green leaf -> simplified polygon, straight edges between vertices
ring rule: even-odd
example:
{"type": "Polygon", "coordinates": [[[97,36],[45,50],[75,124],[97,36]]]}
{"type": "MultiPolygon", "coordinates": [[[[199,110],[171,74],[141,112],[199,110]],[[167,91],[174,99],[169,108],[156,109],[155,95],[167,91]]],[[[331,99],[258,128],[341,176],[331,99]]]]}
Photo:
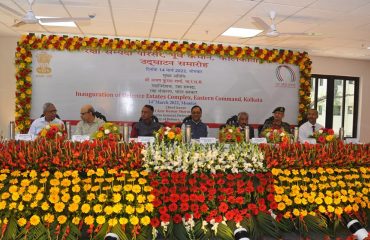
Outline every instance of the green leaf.
{"type": "Polygon", "coordinates": [[[189,238],[188,239],[188,234],[183,224],[181,223],[179,224],[173,224],[173,231],[172,231],[175,238],[179,240],[188,240],[189,238]]]}
{"type": "Polygon", "coordinates": [[[8,240],[12,239],[16,239],[17,231],[17,223],[14,217],[12,217],[8,220],[8,224],[4,234],[4,238],[5,240],[10,239],[8,240]]]}
{"type": "Polygon", "coordinates": [[[303,219],[306,224],[308,232],[322,233],[323,234],[329,235],[327,222],[326,222],[325,218],[324,218],[319,215],[316,216],[308,215],[303,218],[303,219]]]}
{"type": "Polygon", "coordinates": [[[152,239],[152,229],[151,225],[147,225],[149,226],[146,226],[142,228],[140,233],[137,238],[137,240],[143,240],[152,239]]]}
{"type": "Polygon", "coordinates": [[[224,240],[234,240],[233,232],[231,230],[228,226],[222,223],[221,223],[218,225],[217,232],[216,236],[219,237],[224,240]]]}
{"type": "Polygon", "coordinates": [[[104,239],[105,235],[107,234],[108,228],[108,223],[106,222],[107,223],[103,224],[99,232],[95,235],[94,239],[99,240],[104,239]]]}
{"type": "Polygon", "coordinates": [[[110,232],[117,234],[119,236],[120,240],[129,240],[129,239],[124,231],[121,226],[122,225],[116,224],[111,230],[110,232]]]}
{"type": "Polygon", "coordinates": [[[272,216],[266,213],[260,212],[259,213],[257,216],[257,220],[259,228],[266,234],[274,238],[281,238],[281,234],[274,218],[270,217],[272,216]]]}
{"type": "MultiPolygon", "coordinates": [[[[27,234],[22,237],[26,237],[24,236],[28,237],[25,239],[29,240],[33,240],[48,239],[48,233],[46,227],[42,224],[37,224],[39,225],[30,227],[28,232],[25,233],[27,234]]],[[[19,239],[18,236],[17,238],[13,238],[15,239],[19,239]]]]}

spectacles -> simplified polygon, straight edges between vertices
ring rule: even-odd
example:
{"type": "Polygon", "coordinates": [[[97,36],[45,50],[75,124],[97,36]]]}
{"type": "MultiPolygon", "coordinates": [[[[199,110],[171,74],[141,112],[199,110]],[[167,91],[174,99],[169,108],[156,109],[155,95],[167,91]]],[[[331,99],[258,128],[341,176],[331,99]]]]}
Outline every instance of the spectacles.
{"type": "Polygon", "coordinates": [[[79,113],[82,115],[89,113],[90,112],[82,112],[84,113],[79,113]]]}
{"type": "Polygon", "coordinates": [[[56,110],[50,110],[45,112],[52,113],[56,113],[58,111],[56,110]]]}

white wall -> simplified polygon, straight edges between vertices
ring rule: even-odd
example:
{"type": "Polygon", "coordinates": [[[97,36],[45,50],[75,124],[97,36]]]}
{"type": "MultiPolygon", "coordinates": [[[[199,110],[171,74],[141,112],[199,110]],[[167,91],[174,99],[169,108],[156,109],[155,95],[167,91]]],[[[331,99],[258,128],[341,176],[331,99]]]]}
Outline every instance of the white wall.
{"type": "Polygon", "coordinates": [[[312,66],[312,73],[315,74],[334,75],[360,77],[360,87],[359,110],[358,135],[360,137],[360,141],[365,142],[370,142],[370,124],[366,124],[370,122],[370,109],[368,105],[370,102],[370,94],[366,91],[370,91],[370,61],[334,58],[326,57],[310,56],[313,63],[312,66]]]}
{"type": "MultiPolygon", "coordinates": [[[[370,101],[370,94],[366,94],[370,89],[370,61],[366,61],[334,58],[311,56],[313,63],[312,73],[319,74],[350,76],[360,77],[360,90],[359,113],[359,134],[361,142],[370,142],[370,124],[365,124],[370,122],[370,108],[367,106],[370,101]]],[[[9,122],[14,120],[15,100],[15,70],[14,59],[16,46],[18,38],[8,37],[10,38],[0,37],[0,136],[8,137],[9,133],[9,122]]]]}
{"type": "Polygon", "coordinates": [[[9,137],[9,122],[14,121],[15,103],[15,63],[14,65],[16,47],[18,38],[8,38],[0,37],[0,136],[9,137]]]}

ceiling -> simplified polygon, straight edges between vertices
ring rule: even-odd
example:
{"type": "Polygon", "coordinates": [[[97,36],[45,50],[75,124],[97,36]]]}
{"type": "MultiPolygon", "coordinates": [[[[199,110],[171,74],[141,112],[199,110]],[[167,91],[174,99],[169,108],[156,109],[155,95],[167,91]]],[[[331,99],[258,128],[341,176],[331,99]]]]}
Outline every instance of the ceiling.
{"type": "MultiPolygon", "coordinates": [[[[7,10],[0,8],[0,36],[17,36],[30,32],[52,34],[65,34],[89,36],[103,36],[131,38],[182,40],[200,42],[229,44],[254,47],[279,48],[306,51],[311,55],[370,60],[370,52],[367,48],[370,44],[370,0],[35,0],[33,10],[37,16],[70,17],[81,17],[90,14],[97,14],[92,21],[82,21],[77,23],[77,28],[55,27],[47,27],[36,24],[28,24],[17,28],[11,26],[20,18],[7,10]],[[279,32],[314,33],[318,36],[305,36],[283,35],[276,37],[257,37],[245,39],[221,36],[222,33],[230,27],[255,28],[252,17],[260,17],[270,24],[269,13],[273,9],[277,14],[275,21],[279,32]]],[[[28,0],[0,0],[5,5],[19,12],[24,13],[28,10],[28,0]]]]}

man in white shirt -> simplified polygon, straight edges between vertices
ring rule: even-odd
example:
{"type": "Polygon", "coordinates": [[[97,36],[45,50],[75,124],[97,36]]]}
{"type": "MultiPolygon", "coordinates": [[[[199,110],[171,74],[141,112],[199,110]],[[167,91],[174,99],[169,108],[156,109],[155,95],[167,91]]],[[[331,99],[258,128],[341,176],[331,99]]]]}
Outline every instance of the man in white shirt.
{"type": "Polygon", "coordinates": [[[48,102],[43,105],[43,114],[44,116],[34,120],[32,123],[28,132],[28,134],[36,135],[44,128],[48,125],[51,124],[58,124],[62,126],[64,129],[64,124],[62,120],[56,118],[57,112],[56,108],[53,103],[48,102]]]}
{"type": "Polygon", "coordinates": [[[299,139],[301,142],[306,140],[312,136],[314,132],[319,130],[324,127],[316,122],[317,118],[318,118],[318,114],[317,110],[313,109],[309,109],[307,113],[307,117],[308,121],[300,126],[299,129],[299,139]]]}
{"type": "Polygon", "coordinates": [[[95,116],[95,111],[92,105],[86,105],[81,108],[81,110],[80,115],[82,120],[77,124],[75,132],[75,135],[88,135],[90,136],[94,134],[99,128],[101,126],[104,124],[104,120],[100,119],[95,116]]]}

